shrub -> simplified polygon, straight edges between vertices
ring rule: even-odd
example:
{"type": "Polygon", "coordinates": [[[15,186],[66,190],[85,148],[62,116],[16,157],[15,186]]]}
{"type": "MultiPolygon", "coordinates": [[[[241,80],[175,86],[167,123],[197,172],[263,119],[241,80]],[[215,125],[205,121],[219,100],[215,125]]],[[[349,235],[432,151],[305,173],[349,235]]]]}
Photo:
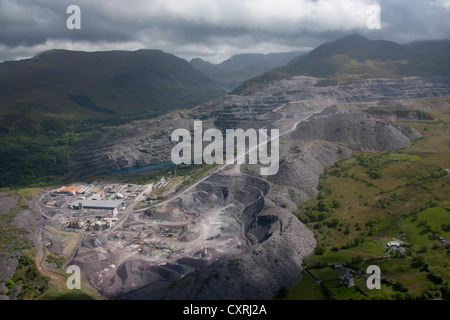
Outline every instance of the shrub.
{"type": "Polygon", "coordinates": [[[447,284],[441,287],[440,289],[442,296],[442,298],[447,300],[450,299],[450,287],[448,283],[447,284]]]}
{"type": "Polygon", "coordinates": [[[14,287],[15,282],[12,280],[7,280],[5,284],[8,289],[12,289],[13,285],[14,287]]]}
{"type": "Polygon", "coordinates": [[[333,200],[332,203],[332,207],[336,209],[341,207],[342,205],[340,201],[338,200],[333,200]]]}
{"type": "Polygon", "coordinates": [[[317,221],[322,221],[326,219],[330,216],[330,214],[326,212],[321,212],[318,214],[317,221]]]}
{"type": "Polygon", "coordinates": [[[383,177],[382,172],[377,169],[370,169],[368,172],[369,177],[372,179],[379,179],[383,177]]]}
{"type": "Polygon", "coordinates": [[[441,276],[435,272],[431,272],[431,273],[427,275],[427,278],[432,282],[435,284],[442,284],[443,282],[443,280],[441,276]]]}
{"type": "Polygon", "coordinates": [[[323,255],[325,252],[325,247],[321,246],[320,246],[316,248],[314,252],[317,255],[323,255]]]}
{"type": "Polygon", "coordinates": [[[305,223],[305,224],[310,222],[310,218],[305,214],[300,214],[299,216],[298,214],[298,218],[301,222],[305,223]]]}
{"type": "Polygon", "coordinates": [[[335,217],[330,220],[326,220],[328,221],[326,223],[329,228],[335,228],[340,224],[340,220],[337,218],[335,217]]]}
{"type": "Polygon", "coordinates": [[[394,291],[402,292],[404,293],[408,291],[408,287],[407,289],[401,282],[397,282],[392,286],[394,287],[392,287],[394,291]]]}
{"type": "Polygon", "coordinates": [[[325,212],[330,213],[332,210],[332,206],[328,201],[320,200],[317,204],[317,209],[322,212],[325,212]]]}
{"type": "Polygon", "coordinates": [[[277,297],[282,299],[287,297],[288,291],[289,290],[285,287],[282,287],[278,293],[277,297]]]}
{"type": "Polygon", "coordinates": [[[425,265],[426,263],[426,259],[422,256],[416,256],[412,258],[411,268],[419,268],[425,265]]]}

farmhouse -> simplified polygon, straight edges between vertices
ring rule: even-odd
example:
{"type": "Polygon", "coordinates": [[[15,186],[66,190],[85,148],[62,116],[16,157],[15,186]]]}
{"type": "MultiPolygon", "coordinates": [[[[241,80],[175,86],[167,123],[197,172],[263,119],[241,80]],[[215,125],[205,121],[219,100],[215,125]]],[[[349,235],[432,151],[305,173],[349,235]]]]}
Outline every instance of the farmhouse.
{"type": "Polygon", "coordinates": [[[348,288],[352,287],[353,285],[354,287],[354,279],[353,275],[347,273],[346,275],[341,278],[342,281],[344,285],[348,288]]]}
{"type": "Polygon", "coordinates": [[[403,243],[399,241],[390,241],[392,242],[388,242],[387,245],[389,247],[400,247],[403,243]]]}

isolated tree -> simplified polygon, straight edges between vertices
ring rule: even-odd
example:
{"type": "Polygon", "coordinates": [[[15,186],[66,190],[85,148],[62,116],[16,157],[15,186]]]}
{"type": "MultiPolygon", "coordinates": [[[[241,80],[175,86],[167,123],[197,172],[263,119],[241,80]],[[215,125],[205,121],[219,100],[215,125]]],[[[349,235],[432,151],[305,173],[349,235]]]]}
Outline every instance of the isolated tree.
{"type": "Polygon", "coordinates": [[[330,228],[335,228],[340,224],[340,220],[337,218],[336,217],[332,218],[333,219],[327,221],[327,226],[330,228]]]}
{"type": "Polygon", "coordinates": [[[318,202],[317,207],[319,211],[324,212],[330,213],[332,211],[330,203],[322,200],[318,202]]]}
{"type": "Polygon", "coordinates": [[[336,209],[341,207],[341,202],[338,200],[333,200],[332,203],[332,207],[336,209]]]}

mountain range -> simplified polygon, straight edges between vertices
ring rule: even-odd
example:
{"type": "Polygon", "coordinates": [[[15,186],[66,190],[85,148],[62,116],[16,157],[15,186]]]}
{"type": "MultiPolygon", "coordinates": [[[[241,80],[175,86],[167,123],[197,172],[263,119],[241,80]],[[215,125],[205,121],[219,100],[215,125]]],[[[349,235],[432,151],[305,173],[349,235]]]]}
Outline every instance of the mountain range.
{"type": "Polygon", "coordinates": [[[284,66],[250,79],[234,91],[234,93],[241,93],[253,87],[257,84],[266,83],[278,79],[301,75],[332,79],[334,83],[353,81],[361,79],[374,78],[395,78],[411,76],[450,76],[450,40],[421,41],[405,44],[399,44],[391,41],[379,40],[372,41],[358,34],[353,34],[331,42],[324,43],[307,54],[296,57],[284,66]]]}
{"type": "Polygon", "coordinates": [[[450,40],[422,41],[405,44],[382,40],[372,41],[358,34],[354,34],[321,45],[307,54],[299,52],[264,54],[242,54],[234,56],[218,65],[197,58],[188,62],[171,54],[156,50],[85,52],[61,50],[51,50],[43,52],[30,59],[0,63],[0,134],[10,134],[16,131],[32,135],[51,129],[41,127],[44,122],[49,127],[63,127],[72,121],[97,121],[106,125],[110,120],[114,124],[121,123],[118,119],[154,116],[176,109],[188,108],[224,94],[233,89],[233,93],[240,94],[260,84],[297,75],[303,75],[331,79],[333,83],[353,81],[360,79],[388,77],[395,78],[406,76],[450,76],[450,40]]]}
{"type": "Polygon", "coordinates": [[[0,63],[0,158],[2,165],[0,175],[3,186],[41,182],[47,183],[65,172],[65,150],[76,141],[98,129],[107,126],[116,128],[133,120],[155,117],[174,110],[191,108],[201,103],[226,94],[227,90],[257,73],[265,72],[246,81],[233,90],[231,94],[246,95],[256,91],[277,79],[288,79],[298,75],[303,75],[323,78],[315,86],[327,86],[352,82],[362,79],[381,77],[398,78],[405,76],[450,76],[450,41],[421,41],[403,45],[383,40],[372,41],[359,35],[355,34],[321,45],[307,54],[301,54],[297,52],[265,55],[251,54],[235,56],[217,65],[195,58],[190,62],[159,50],[88,52],[53,50],[43,52],[30,59],[0,63]],[[270,71],[275,66],[279,67],[270,71]]]}
{"type": "Polygon", "coordinates": [[[0,63],[0,127],[11,129],[31,126],[39,131],[40,123],[46,119],[65,120],[106,119],[104,118],[140,114],[159,114],[176,109],[191,107],[221,95],[226,92],[213,80],[194,68],[185,60],[159,50],[118,51],[100,52],[81,52],[62,50],[50,50],[39,54],[30,59],[0,63]]]}

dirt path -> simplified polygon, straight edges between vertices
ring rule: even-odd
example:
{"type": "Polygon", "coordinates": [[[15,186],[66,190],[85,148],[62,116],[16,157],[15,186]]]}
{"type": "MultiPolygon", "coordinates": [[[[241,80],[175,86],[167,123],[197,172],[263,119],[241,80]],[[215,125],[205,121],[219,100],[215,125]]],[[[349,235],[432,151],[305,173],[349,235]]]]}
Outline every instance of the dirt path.
{"type": "Polygon", "coordinates": [[[66,278],[63,276],[57,273],[48,270],[42,267],[42,262],[45,260],[46,256],[44,253],[41,259],[38,253],[35,257],[35,263],[38,270],[41,275],[47,278],[48,278],[56,284],[66,285],[66,278]]]}

